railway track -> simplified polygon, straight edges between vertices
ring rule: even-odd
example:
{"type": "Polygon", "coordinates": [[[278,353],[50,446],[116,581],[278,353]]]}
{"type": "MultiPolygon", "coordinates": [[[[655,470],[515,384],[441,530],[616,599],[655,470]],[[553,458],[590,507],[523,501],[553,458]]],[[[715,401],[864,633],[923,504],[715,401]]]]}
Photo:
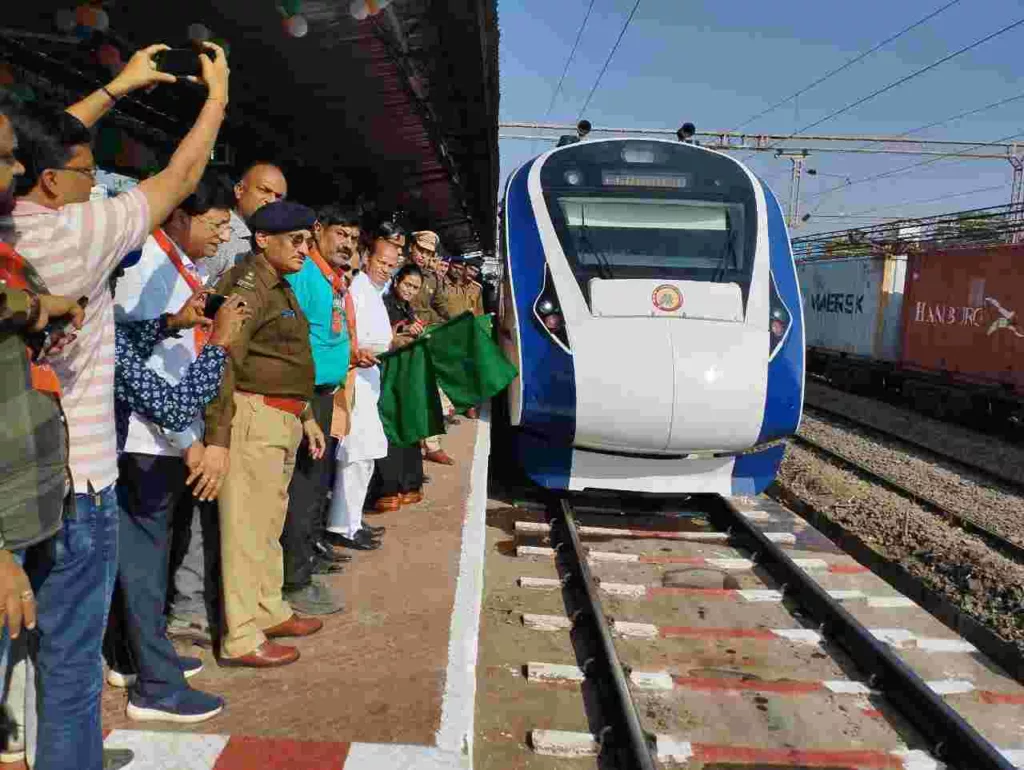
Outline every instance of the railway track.
{"type": "Polygon", "coordinates": [[[1019,494],[1024,494],[1024,484],[989,467],[973,463],[943,452],[926,442],[918,441],[897,432],[886,430],[870,423],[859,420],[838,409],[808,402],[804,409],[813,416],[815,411],[831,420],[848,424],[868,433],[872,433],[924,452],[933,457],[950,464],[998,481],[1002,485],[1019,494]]]}
{"type": "Polygon", "coordinates": [[[673,509],[645,510],[625,504],[600,512],[602,504],[577,510],[567,499],[552,501],[541,520],[515,522],[516,558],[533,565],[518,581],[526,609],[535,595],[548,613],[522,612],[522,627],[539,635],[570,635],[575,661],[523,660],[525,679],[536,687],[584,688],[588,730],[559,730],[558,721],[571,721],[566,713],[545,715],[529,737],[533,753],[560,758],[559,767],[588,766],[567,763],[597,756],[602,768],[858,768],[988,770],[1024,767],[1024,747],[1010,723],[1024,717],[1024,688],[980,658],[977,650],[846,555],[798,517],[769,500],[758,499],[754,510],[746,502],[713,497],[683,501],[673,509]],[[551,595],[561,593],[565,613],[551,613],[551,595]],[[557,577],[538,577],[545,564],[556,567],[557,577]]]}
{"type": "Polygon", "coordinates": [[[832,462],[848,469],[867,480],[890,490],[910,500],[964,531],[979,537],[995,550],[1009,558],[1024,563],[1024,547],[1012,541],[969,516],[952,510],[933,498],[919,491],[910,488],[893,478],[807,437],[799,433],[791,438],[799,445],[806,447],[832,462]]]}

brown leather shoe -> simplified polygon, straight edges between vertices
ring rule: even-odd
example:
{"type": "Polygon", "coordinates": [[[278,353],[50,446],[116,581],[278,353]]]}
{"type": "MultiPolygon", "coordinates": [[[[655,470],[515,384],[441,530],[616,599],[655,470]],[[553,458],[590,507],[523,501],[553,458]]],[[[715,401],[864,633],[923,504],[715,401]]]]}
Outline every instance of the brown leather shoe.
{"type": "Polygon", "coordinates": [[[423,495],[422,491],[417,490],[415,491],[406,492],[401,495],[401,501],[403,505],[419,504],[423,499],[423,495]]]}
{"type": "Polygon", "coordinates": [[[400,495],[382,497],[377,500],[374,506],[374,510],[380,513],[398,511],[404,501],[400,495]]]}
{"type": "Polygon", "coordinates": [[[312,635],[322,629],[324,623],[319,619],[308,617],[301,617],[297,614],[293,614],[289,619],[264,631],[265,636],[269,639],[288,637],[304,637],[312,635]]]}
{"type": "Polygon", "coordinates": [[[449,457],[443,449],[435,451],[429,451],[425,453],[424,458],[425,460],[436,463],[450,466],[455,464],[453,459],[449,457]]]}
{"type": "Polygon", "coordinates": [[[298,660],[300,656],[298,649],[290,646],[280,645],[270,641],[265,641],[262,645],[249,654],[238,657],[222,657],[220,661],[221,665],[242,667],[265,668],[285,666],[298,660]]]}

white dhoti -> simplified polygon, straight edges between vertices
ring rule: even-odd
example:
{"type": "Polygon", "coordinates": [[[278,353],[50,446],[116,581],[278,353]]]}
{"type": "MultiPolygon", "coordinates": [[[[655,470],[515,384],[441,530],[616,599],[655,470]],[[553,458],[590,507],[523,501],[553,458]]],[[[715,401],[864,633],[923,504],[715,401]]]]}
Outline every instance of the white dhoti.
{"type": "Polygon", "coordinates": [[[375,367],[356,372],[354,406],[351,416],[351,430],[339,443],[337,454],[337,468],[327,530],[351,539],[362,527],[362,513],[374,468],[374,460],[387,456],[388,444],[378,412],[377,405],[380,393],[380,370],[375,367]]]}

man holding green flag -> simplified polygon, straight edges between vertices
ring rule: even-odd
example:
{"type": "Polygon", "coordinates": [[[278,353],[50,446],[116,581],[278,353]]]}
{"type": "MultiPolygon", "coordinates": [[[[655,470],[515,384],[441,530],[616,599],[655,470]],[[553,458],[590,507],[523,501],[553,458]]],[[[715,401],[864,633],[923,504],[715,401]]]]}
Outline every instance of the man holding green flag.
{"type": "Polygon", "coordinates": [[[487,401],[508,386],[517,374],[516,368],[507,361],[491,337],[491,318],[466,312],[441,325],[430,329],[414,342],[398,350],[381,355],[382,374],[379,412],[388,440],[400,446],[409,446],[424,438],[444,432],[444,424],[437,389],[442,388],[457,409],[467,409],[487,401]]]}

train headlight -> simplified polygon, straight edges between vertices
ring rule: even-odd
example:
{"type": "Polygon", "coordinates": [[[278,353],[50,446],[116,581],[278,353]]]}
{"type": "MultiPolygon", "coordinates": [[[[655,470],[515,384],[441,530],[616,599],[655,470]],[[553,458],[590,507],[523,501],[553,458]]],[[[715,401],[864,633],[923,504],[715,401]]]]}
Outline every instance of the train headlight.
{"type": "Polygon", "coordinates": [[[770,337],[769,362],[777,354],[785,340],[792,323],[792,316],[781,297],[778,291],[773,275],[770,275],[770,302],[769,333],[770,337]]]}
{"type": "Polygon", "coordinates": [[[576,169],[567,170],[564,175],[565,180],[569,185],[576,186],[580,185],[582,181],[582,175],[580,171],[576,169]]]}
{"type": "Polygon", "coordinates": [[[550,271],[546,269],[542,291],[535,301],[533,306],[534,316],[551,340],[567,353],[571,353],[565,322],[550,271]]]}
{"type": "Polygon", "coordinates": [[[554,312],[543,317],[543,322],[546,328],[553,332],[561,331],[564,324],[564,320],[560,313],[554,312]]]}

